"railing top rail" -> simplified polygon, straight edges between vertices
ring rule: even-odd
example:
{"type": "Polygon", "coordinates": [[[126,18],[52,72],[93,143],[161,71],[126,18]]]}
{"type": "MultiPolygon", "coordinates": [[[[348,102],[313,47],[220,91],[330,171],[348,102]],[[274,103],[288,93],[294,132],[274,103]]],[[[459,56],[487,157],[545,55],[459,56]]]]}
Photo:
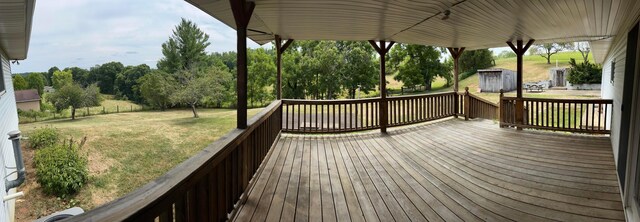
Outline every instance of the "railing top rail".
{"type": "Polygon", "coordinates": [[[235,129],[220,138],[195,155],[170,170],[170,171],[140,188],[116,200],[98,207],[83,214],[71,218],[67,221],[122,221],[134,215],[144,209],[148,209],[161,202],[167,197],[173,196],[175,192],[195,182],[194,178],[204,175],[206,173],[203,169],[214,166],[230,153],[229,147],[233,147],[237,145],[244,139],[281,106],[281,100],[276,100],[249,120],[247,129],[235,129]]]}
{"type": "Polygon", "coordinates": [[[576,103],[593,103],[612,104],[614,100],[608,99],[558,99],[538,98],[527,98],[507,97],[502,97],[501,100],[522,100],[527,101],[548,102],[555,102],[576,103]]]}
{"type": "Polygon", "coordinates": [[[456,93],[452,91],[450,92],[433,93],[421,94],[409,95],[395,96],[391,97],[387,97],[387,100],[403,99],[416,98],[433,97],[447,95],[454,94],[456,93]]]}
{"type": "Polygon", "coordinates": [[[381,99],[379,98],[365,98],[361,99],[347,99],[325,100],[316,100],[294,99],[283,99],[282,102],[284,104],[351,104],[355,103],[372,102],[377,102],[381,99]]]}
{"type": "Polygon", "coordinates": [[[483,102],[494,107],[498,108],[499,106],[499,104],[496,104],[488,100],[472,94],[469,94],[470,97],[483,102]]]}

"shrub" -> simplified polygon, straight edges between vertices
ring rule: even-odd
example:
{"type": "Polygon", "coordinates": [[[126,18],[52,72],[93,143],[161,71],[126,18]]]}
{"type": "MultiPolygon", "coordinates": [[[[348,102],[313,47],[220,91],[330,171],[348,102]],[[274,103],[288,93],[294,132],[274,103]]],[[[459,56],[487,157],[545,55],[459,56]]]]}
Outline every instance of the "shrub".
{"type": "Polygon", "coordinates": [[[571,58],[569,63],[571,67],[567,79],[570,83],[575,84],[592,84],[601,83],[602,73],[602,69],[599,65],[587,62],[578,64],[576,63],[575,59],[571,58]]]}
{"type": "Polygon", "coordinates": [[[29,146],[34,149],[44,148],[47,147],[51,146],[55,144],[59,141],[59,134],[56,129],[52,128],[45,127],[34,130],[29,136],[29,146]]]}
{"type": "Polygon", "coordinates": [[[76,144],[70,139],[69,143],[57,144],[36,151],[34,162],[36,166],[36,173],[37,181],[42,187],[45,193],[64,198],[79,191],[88,180],[87,157],[81,154],[80,150],[86,138],[80,144],[76,144]]]}

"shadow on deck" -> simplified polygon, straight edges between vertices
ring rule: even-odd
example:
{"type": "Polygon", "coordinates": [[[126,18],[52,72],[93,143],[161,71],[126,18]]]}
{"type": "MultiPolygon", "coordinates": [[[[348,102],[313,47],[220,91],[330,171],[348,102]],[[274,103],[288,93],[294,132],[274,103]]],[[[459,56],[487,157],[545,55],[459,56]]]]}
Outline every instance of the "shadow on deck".
{"type": "Polygon", "coordinates": [[[240,208],[235,219],[239,221],[293,221],[321,220],[328,221],[483,221],[548,221],[552,220],[575,221],[624,220],[609,137],[521,131],[499,128],[494,122],[485,120],[466,121],[450,119],[440,122],[389,130],[389,134],[383,137],[379,132],[333,135],[301,135],[283,134],[270,155],[265,161],[246,202],[240,208]]]}

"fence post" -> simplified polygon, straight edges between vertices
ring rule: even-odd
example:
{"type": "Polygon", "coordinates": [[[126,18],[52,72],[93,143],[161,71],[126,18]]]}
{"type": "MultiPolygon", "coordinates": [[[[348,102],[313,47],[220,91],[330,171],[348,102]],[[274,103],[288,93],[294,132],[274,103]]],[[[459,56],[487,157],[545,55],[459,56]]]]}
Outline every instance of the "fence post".
{"type": "Polygon", "coordinates": [[[88,116],[90,116],[90,112],[89,107],[86,107],[87,115],[88,116]]]}
{"type": "Polygon", "coordinates": [[[119,113],[119,106],[117,104],[117,113],[119,113]]]}
{"type": "Polygon", "coordinates": [[[464,112],[465,120],[469,120],[467,119],[471,118],[470,113],[470,100],[469,91],[469,87],[465,87],[464,102],[464,112]]]}
{"type": "Polygon", "coordinates": [[[130,107],[131,112],[133,112],[133,108],[131,104],[130,107]]]}
{"type": "Polygon", "coordinates": [[[504,128],[505,124],[504,123],[503,115],[504,111],[503,111],[505,108],[505,104],[503,103],[504,91],[503,89],[500,89],[500,94],[499,105],[498,112],[499,120],[499,124],[500,128],[504,128]]]}

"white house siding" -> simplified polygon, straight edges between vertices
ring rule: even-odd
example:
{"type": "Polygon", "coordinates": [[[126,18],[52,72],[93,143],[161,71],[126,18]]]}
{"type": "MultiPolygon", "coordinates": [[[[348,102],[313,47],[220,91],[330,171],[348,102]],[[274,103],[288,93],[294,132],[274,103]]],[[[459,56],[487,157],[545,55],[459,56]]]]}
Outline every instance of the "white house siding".
{"type": "Polygon", "coordinates": [[[613,112],[607,119],[607,124],[611,126],[611,141],[616,164],[618,163],[618,149],[620,132],[619,131],[621,118],[621,107],[623,96],[624,79],[626,58],[627,36],[632,27],[626,27],[617,34],[608,54],[607,55],[603,63],[601,96],[605,99],[613,99],[613,112]],[[612,64],[615,60],[614,78],[611,82],[611,74],[612,64]]]}
{"type": "MultiPolygon", "coordinates": [[[[8,132],[18,129],[18,119],[14,93],[11,78],[11,71],[10,64],[5,53],[0,49],[1,64],[2,70],[2,77],[4,80],[6,88],[6,92],[0,94],[0,121],[0,166],[4,166],[3,170],[0,170],[0,178],[5,178],[5,176],[16,169],[7,169],[7,167],[15,167],[15,163],[12,145],[11,141],[8,140],[8,132]]],[[[2,210],[0,210],[0,221],[13,221],[14,217],[15,200],[9,201],[5,203],[0,201],[2,205],[2,210]]],[[[4,179],[0,180],[0,197],[6,196],[4,179]]],[[[7,179],[15,179],[16,175],[14,174],[7,179]]],[[[10,192],[15,192],[14,189],[10,192]]]]}

